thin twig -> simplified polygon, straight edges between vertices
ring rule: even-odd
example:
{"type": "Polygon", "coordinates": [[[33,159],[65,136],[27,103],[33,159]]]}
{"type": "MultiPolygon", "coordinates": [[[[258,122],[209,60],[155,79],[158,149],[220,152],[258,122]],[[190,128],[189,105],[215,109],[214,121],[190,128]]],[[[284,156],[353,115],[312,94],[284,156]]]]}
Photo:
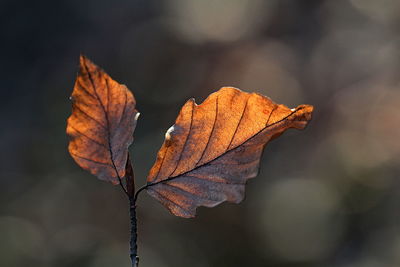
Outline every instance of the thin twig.
{"type": "Polygon", "coordinates": [[[139,258],[137,254],[137,227],[136,208],[134,198],[131,197],[129,198],[130,202],[130,214],[131,230],[130,249],[130,256],[132,264],[132,267],[138,267],[139,263],[139,258]]]}

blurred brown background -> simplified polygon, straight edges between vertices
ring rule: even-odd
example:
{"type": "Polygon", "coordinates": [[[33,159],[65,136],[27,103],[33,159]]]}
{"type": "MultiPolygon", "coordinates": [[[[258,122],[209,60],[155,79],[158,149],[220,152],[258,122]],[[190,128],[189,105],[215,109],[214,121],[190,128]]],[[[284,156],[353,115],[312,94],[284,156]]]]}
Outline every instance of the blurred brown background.
{"type": "Polygon", "coordinates": [[[139,199],[139,250],[142,267],[216,266],[337,267],[400,267],[400,89],[400,0],[310,0],[304,1],[282,0],[152,0],[28,1],[2,0],[0,4],[1,49],[0,212],[0,266],[86,267],[129,266],[128,247],[129,232],[127,200],[119,187],[100,181],[78,167],[67,153],[66,120],[71,111],[69,99],[78,67],[78,57],[81,52],[101,66],[116,80],[127,85],[134,93],[141,113],[131,150],[138,184],[143,184],[167,129],[173,123],[180,108],[189,97],[196,97],[198,104],[210,93],[226,85],[261,93],[291,107],[304,103],[316,106],[314,118],[305,131],[290,130],[267,147],[263,157],[260,175],[248,183],[245,201],[238,205],[226,203],[212,209],[200,208],[196,219],[183,219],[172,216],[158,203],[144,193],[139,199]]]}

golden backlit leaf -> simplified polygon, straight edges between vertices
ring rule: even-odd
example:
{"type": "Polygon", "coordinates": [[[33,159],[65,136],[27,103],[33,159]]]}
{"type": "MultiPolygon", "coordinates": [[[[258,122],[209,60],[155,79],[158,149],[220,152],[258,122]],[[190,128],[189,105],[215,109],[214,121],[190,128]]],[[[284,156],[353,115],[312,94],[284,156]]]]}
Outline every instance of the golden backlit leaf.
{"type": "Polygon", "coordinates": [[[82,55],[80,58],[80,68],[71,97],[72,103],[72,115],[68,118],[67,125],[67,134],[70,140],[68,149],[71,155],[79,166],[97,176],[99,179],[118,184],[121,178],[125,177],[125,170],[128,154],[128,146],[133,142],[133,134],[139,113],[135,108],[136,102],[134,97],[127,87],[116,82],[100,68],[82,55]]]}
{"type": "Polygon", "coordinates": [[[311,118],[313,107],[309,105],[301,105],[294,109],[290,109],[283,105],[276,104],[267,97],[254,93],[247,93],[231,87],[225,87],[210,95],[202,104],[197,105],[192,98],[183,106],[174,125],[167,131],[165,141],[147,178],[147,192],[158,200],[171,212],[175,215],[183,217],[194,217],[198,206],[213,207],[225,201],[239,203],[244,197],[245,184],[247,180],[254,177],[258,174],[260,158],[265,145],[271,140],[277,137],[289,128],[303,129],[311,118]]]}

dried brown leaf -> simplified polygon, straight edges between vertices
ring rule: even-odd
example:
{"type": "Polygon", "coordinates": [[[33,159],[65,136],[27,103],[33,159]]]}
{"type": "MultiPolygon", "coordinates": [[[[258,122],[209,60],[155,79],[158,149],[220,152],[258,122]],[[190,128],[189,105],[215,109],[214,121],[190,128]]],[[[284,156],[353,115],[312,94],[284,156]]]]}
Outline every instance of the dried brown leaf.
{"type": "Polygon", "coordinates": [[[71,97],[72,103],[72,115],[68,118],[67,125],[67,134],[70,140],[68,149],[71,155],[79,166],[95,175],[102,180],[108,181],[114,184],[118,184],[125,175],[125,170],[128,154],[128,147],[133,141],[133,134],[139,113],[135,108],[136,102],[134,97],[127,87],[116,82],[100,68],[82,55],[80,58],[80,68],[71,97]]]}
{"type": "Polygon", "coordinates": [[[183,106],[175,123],[167,132],[165,141],[147,178],[147,192],[161,202],[169,211],[178,216],[185,217],[194,217],[198,206],[213,207],[225,201],[239,203],[244,197],[245,182],[249,179],[255,177],[258,173],[261,154],[266,144],[289,128],[303,129],[311,118],[313,107],[309,105],[301,105],[294,109],[290,109],[283,105],[277,105],[267,97],[254,93],[247,93],[231,87],[225,87],[210,95],[202,104],[197,105],[192,98],[183,106]]]}

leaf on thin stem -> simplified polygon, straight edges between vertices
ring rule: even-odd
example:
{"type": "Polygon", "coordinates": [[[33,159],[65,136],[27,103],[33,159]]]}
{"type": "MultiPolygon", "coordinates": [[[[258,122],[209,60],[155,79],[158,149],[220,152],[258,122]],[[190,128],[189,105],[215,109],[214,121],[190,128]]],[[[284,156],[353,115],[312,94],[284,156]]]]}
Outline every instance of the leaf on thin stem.
{"type": "Polygon", "coordinates": [[[125,171],[128,155],[128,147],[133,141],[133,134],[139,113],[135,108],[136,102],[134,97],[127,87],[116,82],[100,68],[85,57],[81,55],[80,60],[80,68],[71,97],[72,103],[72,115],[68,118],[67,125],[67,134],[70,140],[68,149],[71,155],[79,166],[101,179],[116,184],[121,183],[121,179],[125,176],[125,171]]]}
{"type": "Polygon", "coordinates": [[[197,105],[192,98],[183,106],[174,125],[167,131],[164,143],[158,153],[157,159],[148,176],[146,189],[149,194],[157,199],[173,214],[182,217],[194,217],[198,206],[213,207],[225,201],[239,203],[244,197],[245,184],[247,180],[254,177],[258,174],[260,158],[266,144],[290,128],[303,129],[311,118],[313,107],[309,105],[301,105],[294,109],[290,109],[283,105],[275,104],[270,98],[254,93],[247,93],[232,87],[225,87],[210,95],[202,104],[197,105]]]}

